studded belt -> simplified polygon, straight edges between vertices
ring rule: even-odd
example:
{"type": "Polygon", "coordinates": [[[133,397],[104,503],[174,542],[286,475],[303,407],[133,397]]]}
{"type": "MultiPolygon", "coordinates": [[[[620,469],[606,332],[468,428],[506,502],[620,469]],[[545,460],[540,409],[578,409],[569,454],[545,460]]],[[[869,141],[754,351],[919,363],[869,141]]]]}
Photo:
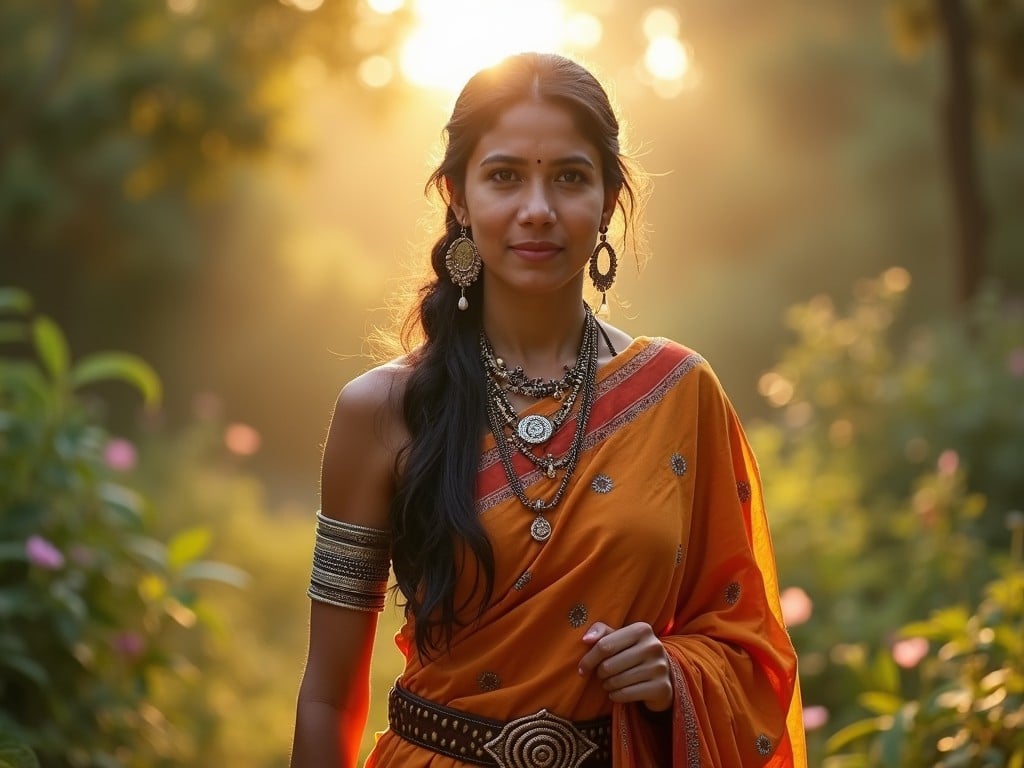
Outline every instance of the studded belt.
{"type": "Polygon", "coordinates": [[[610,768],[611,721],[608,717],[582,722],[571,722],[542,709],[533,714],[506,721],[493,720],[439,705],[409,692],[396,683],[390,692],[388,709],[390,728],[403,739],[424,748],[470,764],[503,768],[610,768]]]}

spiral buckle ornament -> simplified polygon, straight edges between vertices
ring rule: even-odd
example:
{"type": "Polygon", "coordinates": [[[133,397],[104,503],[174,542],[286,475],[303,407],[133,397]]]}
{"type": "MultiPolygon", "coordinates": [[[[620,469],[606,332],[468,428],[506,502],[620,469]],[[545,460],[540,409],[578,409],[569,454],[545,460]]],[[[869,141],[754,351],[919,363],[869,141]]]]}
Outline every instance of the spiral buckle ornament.
{"type": "Polygon", "coordinates": [[[551,713],[544,708],[537,713],[508,721],[498,735],[484,745],[485,751],[492,756],[499,768],[579,768],[590,755],[598,749],[598,745],[585,736],[571,722],[551,713]]]}

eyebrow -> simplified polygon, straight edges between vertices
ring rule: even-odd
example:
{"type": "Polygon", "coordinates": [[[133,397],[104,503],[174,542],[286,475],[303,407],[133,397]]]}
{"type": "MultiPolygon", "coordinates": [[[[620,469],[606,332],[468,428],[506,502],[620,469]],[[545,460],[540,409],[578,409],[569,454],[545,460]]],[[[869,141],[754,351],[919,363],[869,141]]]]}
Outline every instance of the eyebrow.
{"type": "MultiPolygon", "coordinates": [[[[495,153],[485,157],[480,163],[481,167],[497,164],[518,166],[527,164],[528,162],[525,158],[499,153],[495,153]]],[[[586,155],[576,154],[553,160],[551,164],[556,166],[575,165],[584,165],[591,168],[595,167],[593,162],[586,155]]]]}

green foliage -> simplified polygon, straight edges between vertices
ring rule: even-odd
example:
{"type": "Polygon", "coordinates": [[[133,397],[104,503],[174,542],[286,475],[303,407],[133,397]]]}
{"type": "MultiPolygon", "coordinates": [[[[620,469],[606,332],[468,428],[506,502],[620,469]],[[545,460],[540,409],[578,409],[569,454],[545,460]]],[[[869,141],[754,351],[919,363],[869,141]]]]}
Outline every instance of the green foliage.
{"type": "MultiPolygon", "coordinates": [[[[1024,312],[990,293],[980,298],[972,316],[910,329],[899,326],[899,309],[911,280],[905,270],[893,269],[858,285],[850,309],[840,313],[830,298],[820,297],[791,309],[788,320],[798,340],[760,381],[760,391],[781,413],[777,424],[751,429],[766,480],[778,558],[784,581],[805,588],[814,604],[813,615],[790,628],[801,655],[805,704],[827,709],[834,746],[884,731],[873,759],[861,764],[857,755],[845,755],[831,765],[934,765],[917,757],[900,762],[892,753],[910,741],[930,742],[921,717],[908,720],[906,703],[941,687],[909,672],[927,649],[901,640],[900,626],[935,612],[934,631],[958,632],[991,619],[984,606],[971,618],[986,584],[1007,567],[1006,516],[1024,499],[1024,415],[1019,406],[1024,394],[1024,312]]],[[[824,750],[822,734],[812,733],[812,748],[824,750]]],[[[1022,664],[1020,644],[1006,651],[1022,664]]],[[[1018,620],[1007,618],[1002,635],[1018,620]]],[[[954,675],[948,666],[934,674],[954,675]]]]}
{"type": "MultiPolygon", "coordinates": [[[[918,766],[999,768],[1024,766],[1024,569],[1019,561],[1011,572],[987,586],[984,599],[970,612],[959,606],[936,611],[928,620],[907,624],[900,635],[928,645],[929,651],[916,665],[918,694],[906,700],[891,692],[862,692],[858,702],[875,715],[842,728],[829,739],[828,751],[845,751],[870,757],[872,764],[918,766]]],[[[1024,525],[1017,521],[1015,536],[1024,541],[1024,525]]],[[[827,768],[846,764],[832,757],[824,763],[827,768]]]]}
{"type": "Polygon", "coordinates": [[[0,539],[0,765],[33,766],[33,751],[45,766],[150,766],[180,764],[191,757],[186,721],[171,722],[152,701],[151,690],[161,677],[179,675],[191,662],[181,651],[182,638],[192,634],[204,609],[198,583],[209,579],[239,584],[243,575],[223,564],[204,560],[210,545],[209,532],[200,526],[175,533],[166,544],[153,536],[153,511],[146,497],[116,479],[116,471],[127,469],[125,453],[131,445],[111,440],[83,397],[82,388],[107,378],[134,384],[150,409],[159,403],[160,385],[155,373],[141,359],[118,353],[97,353],[74,363],[60,327],[44,316],[30,316],[30,297],[12,288],[0,291],[0,314],[9,344],[0,349],[0,539]]]}

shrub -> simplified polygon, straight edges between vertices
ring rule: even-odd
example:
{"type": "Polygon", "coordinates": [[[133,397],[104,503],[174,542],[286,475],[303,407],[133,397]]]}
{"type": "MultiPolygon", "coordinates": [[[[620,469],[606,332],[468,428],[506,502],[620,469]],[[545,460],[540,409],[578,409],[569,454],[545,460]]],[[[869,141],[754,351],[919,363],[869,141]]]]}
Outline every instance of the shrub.
{"type": "Polygon", "coordinates": [[[172,722],[149,695],[160,677],[184,677],[194,666],[181,650],[183,638],[201,631],[203,613],[197,582],[205,579],[241,583],[241,571],[202,558],[210,542],[210,533],[202,525],[178,532],[165,542],[151,536],[153,507],[145,496],[116,478],[134,461],[132,444],[111,438],[83,390],[98,381],[115,380],[135,386],[149,409],[160,403],[160,380],[143,360],[124,353],[98,353],[72,364],[63,332],[48,317],[32,315],[30,298],[20,290],[0,288],[0,612],[0,756],[16,755],[15,765],[33,751],[43,766],[150,766],[183,764],[191,755],[190,723],[172,722]]]}

